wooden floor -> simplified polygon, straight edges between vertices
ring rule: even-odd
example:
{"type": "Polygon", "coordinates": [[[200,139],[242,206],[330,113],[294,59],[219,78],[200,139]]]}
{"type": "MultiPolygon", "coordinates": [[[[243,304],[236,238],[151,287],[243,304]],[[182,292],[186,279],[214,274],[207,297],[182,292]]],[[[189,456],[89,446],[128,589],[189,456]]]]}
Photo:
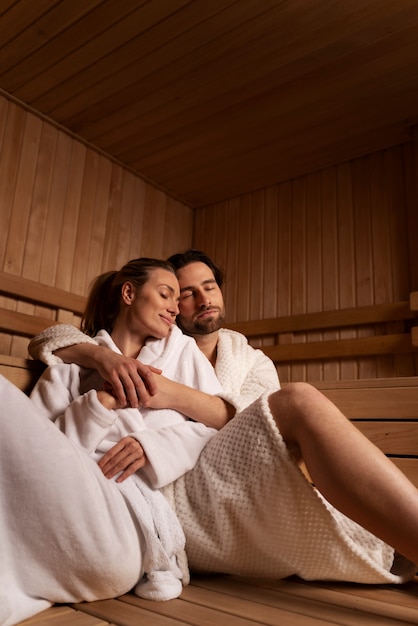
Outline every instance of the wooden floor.
{"type": "Polygon", "coordinates": [[[371,586],[337,583],[306,583],[294,578],[283,581],[247,579],[223,576],[203,576],[193,578],[192,584],[184,590],[181,598],[167,602],[146,601],[129,594],[117,599],[78,604],[73,607],[55,606],[24,622],[19,626],[106,626],[175,626],[181,624],[196,626],[248,626],[256,624],[264,624],[272,626],[313,626],[321,624],[336,624],[350,626],[374,625],[379,626],[409,624],[418,624],[418,578],[404,586],[371,586]]]}

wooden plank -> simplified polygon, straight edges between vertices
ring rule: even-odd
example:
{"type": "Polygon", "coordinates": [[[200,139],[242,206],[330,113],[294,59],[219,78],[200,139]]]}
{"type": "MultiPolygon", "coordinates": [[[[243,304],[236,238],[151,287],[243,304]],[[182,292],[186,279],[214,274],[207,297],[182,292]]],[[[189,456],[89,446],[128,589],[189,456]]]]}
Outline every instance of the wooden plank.
{"type": "Polygon", "coordinates": [[[264,346],[263,350],[274,362],[287,361],[291,362],[296,361],[307,361],[313,359],[333,359],[357,356],[361,356],[385,354],[395,354],[410,353],[416,351],[418,348],[412,345],[411,336],[406,334],[387,335],[383,335],[350,339],[339,339],[315,342],[293,343],[284,345],[264,346]]]}
{"type": "MultiPolygon", "coordinates": [[[[338,231],[339,286],[339,307],[345,309],[354,307],[356,303],[355,296],[355,264],[354,260],[355,256],[352,181],[350,163],[337,166],[336,176],[337,198],[336,204],[338,231]]],[[[346,359],[340,363],[341,379],[355,379],[358,375],[356,359],[346,359]]],[[[356,336],[356,330],[348,328],[340,330],[340,339],[350,339],[356,336]]]]}
{"type": "Polygon", "coordinates": [[[192,588],[184,590],[183,597],[193,597],[197,586],[202,588],[201,601],[214,603],[222,601],[221,593],[232,597],[236,603],[243,604],[249,610],[250,602],[255,602],[259,607],[261,623],[275,626],[282,623],[304,625],[318,622],[322,624],[327,623],[349,626],[370,625],[399,625],[399,620],[414,624],[416,619],[416,609],[399,606],[387,606],[383,603],[353,600],[328,590],[321,594],[321,583],[319,583],[319,591],[315,594],[316,587],[306,584],[301,584],[290,581],[270,580],[270,584],[264,585],[262,581],[257,584],[257,579],[246,580],[238,577],[201,577],[195,579],[192,588]],[[274,609],[270,614],[269,608],[274,609]],[[266,620],[265,615],[271,618],[266,620]]]}
{"type": "MultiPolygon", "coordinates": [[[[362,611],[369,614],[374,619],[373,624],[380,624],[379,617],[399,620],[399,624],[404,618],[407,623],[414,623],[414,611],[416,615],[418,600],[417,594],[418,588],[418,582],[417,578],[405,585],[357,585],[352,583],[314,582],[306,582],[295,577],[280,581],[272,579],[262,579],[231,577],[235,584],[243,587],[247,585],[280,591],[292,597],[294,602],[300,597],[326,603],[336,609],[335,620],[339,619],[339,612],[337,607],[344,607],[362,611]]],[[[208,582],[204,579],[202,583],[198,580],[193,584],[206,586],[208,582]]]]}
{"type": "Polygon", "coordinates": [[[42,255],[45,248],[44,240],[48,213],[49,197],[53,180],[54,165],[56,154],[56,147],[58,132],[52,125],[42,122],[36,172],[32,193],[26,240],[24,249],[21,276],[39,282],[40,278],[40,270],[42,255]]]}
{"type": "MultiPolygon", "coordinates": [[[[175,611],[175,607],[181,600],[172,600],[168,602],[160,602],[148,601],[146,608],[123,601],[113,599],[108,600],[77,604],[73,605],[76,609],[109,622],[114,626],[178,626],[185,623],[176,618],[175,611]],[[161,605],[170,611],[169,616],[160,615],[161,611],[160,609],[161,605]],[[174,614],[171,619],[171,608],[174,614]]],[[[199,622],[188,621],[191,624],[199,622]]]]}
{"type": "MultiPolygon", "coordinates": [[[[306,269],[307,279],[306,283],[307,299],[307,312],[314,312],[323,309],[323,296],[324,286],[327,280],[324,276],[323,259],[323,249],[326,248],[326,244],[323,240],[323,222],[328,222],[323,217],[323,211],[321,189],[321,181],[318,175],[316,174],[307,177],[307,196],[309,199],[309,209],[306,216],[306,229],[308,234],[306,244],[306,269]]],[[[321,379],[322,365],[320,362],[312,362],[307,364],[307,380],[317,380],[321,379]]],[[[312,331],[309,335],[309,341],[322,340],[322,333],[316,331],[312,331]]]]}
{"type": "MultiPolygon", "coordinates": [[[[197,43],[212,35],[205,28],[205,18],[212,14],[220,13],[220,6],[225,6],[225,0],[219,0],[208,3],[185,0],[160,0],[158,13],[150,3],[141,3],[137,11],[118,22],[114,21],[113,25],[60,61],[54,68],[54,75],[61,76],[62,80],[55,79],[52,89],[46,90],[34,100],[33,105],[39,110],[54,111],[54,116],[73,128],[100,117],[104,111],[109,112],[121,105],[121,94],[125,93],[134,80],[138,81],[142,74],[160,70],[167,64],[167,58],[172,60],[194,51],[197,43]],[[134,61],[141,60],[142,55],[147,57],[147,64],[136,64],[136,72],[132,69],[134,61]],[[70,103],[67,96],[68,92],[75,94],[70,103]],[[115,76],[117,76],[118,88],[115,93],[115,76]],[[86,65],[85,57],[93,59],[86,65]],[[111,106],[106,102],[106,98],[110,98],[111,106]],[[111,63],[111,71],[109,74],[109,59],[111,63]]],[[[23,99],[26,90],[24,88],[17,92],[19,98],[23,99]]],[[[236,11],[230,19],[236,18],[236,11]]],[[[51,87],[50,80],[45,83],[51,87]]]]}
{"type": "Polygon", "coordinates": [[[410,297],[409,304],[411,311],[416,312],[418,313],[418,291],[415,291],[410,293],[410,297]]]}
{"type": "Polygon", "coordinates": [[[68,291],[71,289],[71,273],[73,260],[77,254],[76,239],[77,226],[80,208],[83,179],[84,174],[87,149],[83,144],[76,142],[72,143],[71,157],[68,172],[68,178],[67,189],[64,197],[63,218],[61,230],[59,234],[59,253],[56,266],[56,284],[68,291]]]}
{"type": "Polygon", "coordinates": [[[398,302],[364,306],[335,310],[291,315],[275,318],[229,323],[228,327],[249,337],[289,332],[298,332],[331,328],[354,327],[360,325],[365,325],[400,320],[416,319],[414,313],[410,310],[408,301],[400,301],[398,302]]]}
{"type": "Polygon", "coordinates": [[[418,419],[418,389],[416,386],[404,387],[397,387],[395,386],[391,388],[367,387],[355,389],[346,389],[342,388],[338,389],[320,389],[349,419],[370,419],[374,418],[385,419],[418,419]]]}
{"type": "MultiPolygon", "coordinates": [[[[55,2],[51,4],[51,0],[46,0],[47,10],[42,14],[34,14],[30,26],[36,24],[35,28],[24,28],[5,45],[9,32],[16,28],[17,20],[23,18],[27,20],[31,16],[25,3],[16,3],[17,12],[9,12],[6,19],[2,18],[2,27],[0,32],[1,50],[0,73],[7,82],[9,94],[14,92],[18,88],[31,82],[32,74],[35,68],[38,77],[46,67],[51,67],[51,60],[56,62],[67,54],[75,47],[80,46],[84,35],[82,25],[86,18],[82,17],[87,13],[90,28],[88,37],[92,38],[94,28],[106,28],[100,20],[102,16],[90,15],[96,4],[102,4],[102,0],[89,0],[88,4],[83,0],[73,0],[69,3],[55,2]],[[76,24],[77,37],[74,33],[74,24],[76,24]]],[[[37,11],[41,8],[42,0],[38,0],[36,4],[37,11]]]]}
{"type": "Polygon", "coordinates": [[[277,603],[270,606],[264,601],[262,590],[258,589],[256,594],[249,593],[245,597],[246,585],[243,589],[243,593],[234,595],[224,592],[224,587],[228,588],[228,579],[223,579],[224,585],[213,590],[193,585],[184,589],[180,600],[159,604],[153,608],[151,601],[142,600],[131,595],[124,596],[124,600],[136,606],[146,607],[162,615],[176,617],[181,624],[192,624],[198,626],[204,626],[218,623],[224,626],[248,626],[258,624],[273,626],[280,624],[292,626],[318,626],[324,622],[305,614],[302,600],[298,608],[294,602],[281,605],[277,603]]]}
{"type": "Polygon", "coordinates": [[[418,387],[418,376],[409,376],[405,377],[376,378],[370,379],[362,379],[337,381],[312,381],[311,384],[324,392],[327,390],[342,389],[351,389],[355,390],[369,388],[373,389],[378,388],[383,390],[387,388],[394,388],[418,387]]]}
{"type": "Polygon", "coordinates": [[[16,357],[1,355],[0,358],[0,373],[23,391],[28,394],[45,368],[43,364],[37,361],[16,357]]]}
{"type": "Polygon", "coordinates": [[[48,210],[47,214],[43,248],[41,254],[41,262],[39,276],[39,282],[48,285],[55,285],[56,270],[59,254],[59,234],[62,228],[64,206],[63,197],[63,190],[66,190],[68,181],[68,175],[70,164],[72,139],[63,132],[58,132],[57,142],[52,169],[52,177],[51,188],[48,200],[48,210]]]}
{"type": "Polygon", "coordinates": [[[85,306],[85,298],[76,294],[57,288],[46,285],[41,285],[39,282],[24,278],[5,272],[0,272],[0,293],[6,294],[26,300],[30,302],[47,304],[53,307],[61,308],[70,310],[76,313],[82,314],[85,306]]]}
{"type": "Polygon", "coordinates": [[[399,420],[382,422],[378,420],[372,421],[354,421],[356,427],[371,441],[386,454],[395,455],[414,455],[418,457],[418,409],[417,411],[416,422],[406,422],[399,420]]]}
{"type": "Polygon", "coordinates": [[[410,458],[390,457],[391,461],[401,470],[414,485],[418,488],[418,459],[414,458],[410,458]]]}
{"type": "Polygon", "coordinates": [[[28,337],[32,337],[40,332],[49,326],[53,325],[55,323],[52,319],[35,317],[31,315],[9,310],[4,308],[0,308],[0,330],[11,333],[14,333],[28,337]]]}
{"type": "Polygon", "coordinates": [[[24,621],[19,623],[19,626],[104,626],[109,623],[90,615],[84,612],[75,610],[70,607],[65,605],[54,606],[24,621]]]}
{"type": "Polygon", "coordinates": [[[16,146],[16,150],[19,150],[19,158],[16,184],[6,246],[4,269],[19,276],[22,271],[30,213],[33,196],[33,189],[36,176],[40,141],[41,137],[42,123],[38,116],[26,112],[22,145],[16,146]],[[25,155],[23,159],[20,150],[25,155]]]}

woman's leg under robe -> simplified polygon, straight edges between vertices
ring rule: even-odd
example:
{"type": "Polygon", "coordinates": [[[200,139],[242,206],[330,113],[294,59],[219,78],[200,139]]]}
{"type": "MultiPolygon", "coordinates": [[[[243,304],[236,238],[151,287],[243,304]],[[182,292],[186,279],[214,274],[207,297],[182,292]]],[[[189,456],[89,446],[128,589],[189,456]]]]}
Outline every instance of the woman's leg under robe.
{"type": "Polygon", "coordinates": [[[32,403],[19,389],[0,375],[0,623],[4,626],[14,624],[46,608],[53,602],[93,601],[126,593],[142,576],[142,536],[121,493],[113,483],[105,479],[95,462],[70,442],[32,403]]]}

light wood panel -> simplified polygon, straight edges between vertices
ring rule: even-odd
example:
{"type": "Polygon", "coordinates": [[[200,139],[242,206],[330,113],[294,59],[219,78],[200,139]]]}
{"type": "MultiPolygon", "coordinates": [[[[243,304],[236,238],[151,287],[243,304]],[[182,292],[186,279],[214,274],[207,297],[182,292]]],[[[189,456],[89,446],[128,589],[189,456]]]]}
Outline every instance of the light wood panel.
{"type": "Polygon", "coordinates": [[[188,205],[201,207],[268,186],[410,140],[412,126],[418,122],[418,7],[415,1],[352,0],[348,2],[276,0],[84,0],[61,2],[57,0],[6,0],[0,6],[0,89],[62,124],[165,189],[188,205]]]}
{"type": "MultiPolygon", "coordinates": [[[[409,292],[418,288],[417,256],[415,251],[418,234],[416,182],[411,173],[416,171],[414,142],[403,146],[398,146],[251,194],[245,194],[234,200],[216,204],[217,223],[216,240],[208,236],[206,225],[213,215],[214,205],[196,210],[194,245],[209,252],[225,269],[227,277],[225,292],[228,322],[233,322],[327,311],[331,314],[341,309],[400,301],[409,298],[409,292]],[[231,254],[238,244],[241,254],[231,254]]],[[[281,380],[325,380],[414,375],[417,371],[417,356],[395,353],[391,356],[369,356],[341,361],[337,359],[306,365],[303,361],[278,367],[281,380]]],[[[376,330],[367,325],[357,330],[354,317],[345,329],[320,332],[314,328],[291,339],[296,342],[343,339],[349,343],[358,337],[370,338],[373,343],[376,330]]],[[[409,330],[404,322],[382,320],[379,331],[395,335],[409,330]]],[[[269,344],[256,339],[251,342],[256,346],[269,344]]],[[[288,343],[285,333],[279,340],[288,343]]]]}
{"type": "Polygon", "coordinates": [[[194,575],[190,585],[184,589],[180,598],[167,602],[156,602],[141,599],[129,593],[117,599],[77,604],[74,609],[67,607],[53,607],[22,623],[18,626],[100,626],[136,626],[140,623],[148,626],[178,626],[182,625],[199,626],[216,623],[226,626],[255,626],[261,624],[276,626],[281,623],[290,626],[319,626],[326,623],[348,626],[398,626],[402,624],[416,624],[417,598],[417,578],[404,585],[358,585],[347,583],[319,582],[304,582],[295,577],[287,580],[242,578],[221,575],[215,576],[194,575]]]}
{"type": "MultiPolygon", "coordinates": [[[[112,269],[117,269],[130,259],[141,256],[165,257],[191,245],[192,231],[192,210],[92,148],[80,142],[62,130],[0,96],[0,270],[11,276],[23,277],[38,284],[55,287],[78,296],[85,296],[91,281],[99,273],[112,269]]],[[[27,341],[0,332],[1,353],[25,357],[27,341]]],[[[34,314],[34,305],[29,302],[16,302],[11,296],[0,296],[0,306],[22,316],[34,314]]],[[[37,308],[36,314],[49,318],[50,312],[37,308]]]]}

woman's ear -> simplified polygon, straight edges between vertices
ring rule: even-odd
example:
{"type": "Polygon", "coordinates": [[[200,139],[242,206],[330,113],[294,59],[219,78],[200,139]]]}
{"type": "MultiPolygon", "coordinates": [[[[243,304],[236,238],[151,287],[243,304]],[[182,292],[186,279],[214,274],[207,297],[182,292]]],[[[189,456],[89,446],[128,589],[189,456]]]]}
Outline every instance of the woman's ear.
{"type": "Polygon", "coordinates": [[[131,305],[134,299],[136,289],[135,291],[134,285],[130,282],[128,281],[124,283],[122,287],[121,294],[123,302],[127,305],[131,305]]]}

